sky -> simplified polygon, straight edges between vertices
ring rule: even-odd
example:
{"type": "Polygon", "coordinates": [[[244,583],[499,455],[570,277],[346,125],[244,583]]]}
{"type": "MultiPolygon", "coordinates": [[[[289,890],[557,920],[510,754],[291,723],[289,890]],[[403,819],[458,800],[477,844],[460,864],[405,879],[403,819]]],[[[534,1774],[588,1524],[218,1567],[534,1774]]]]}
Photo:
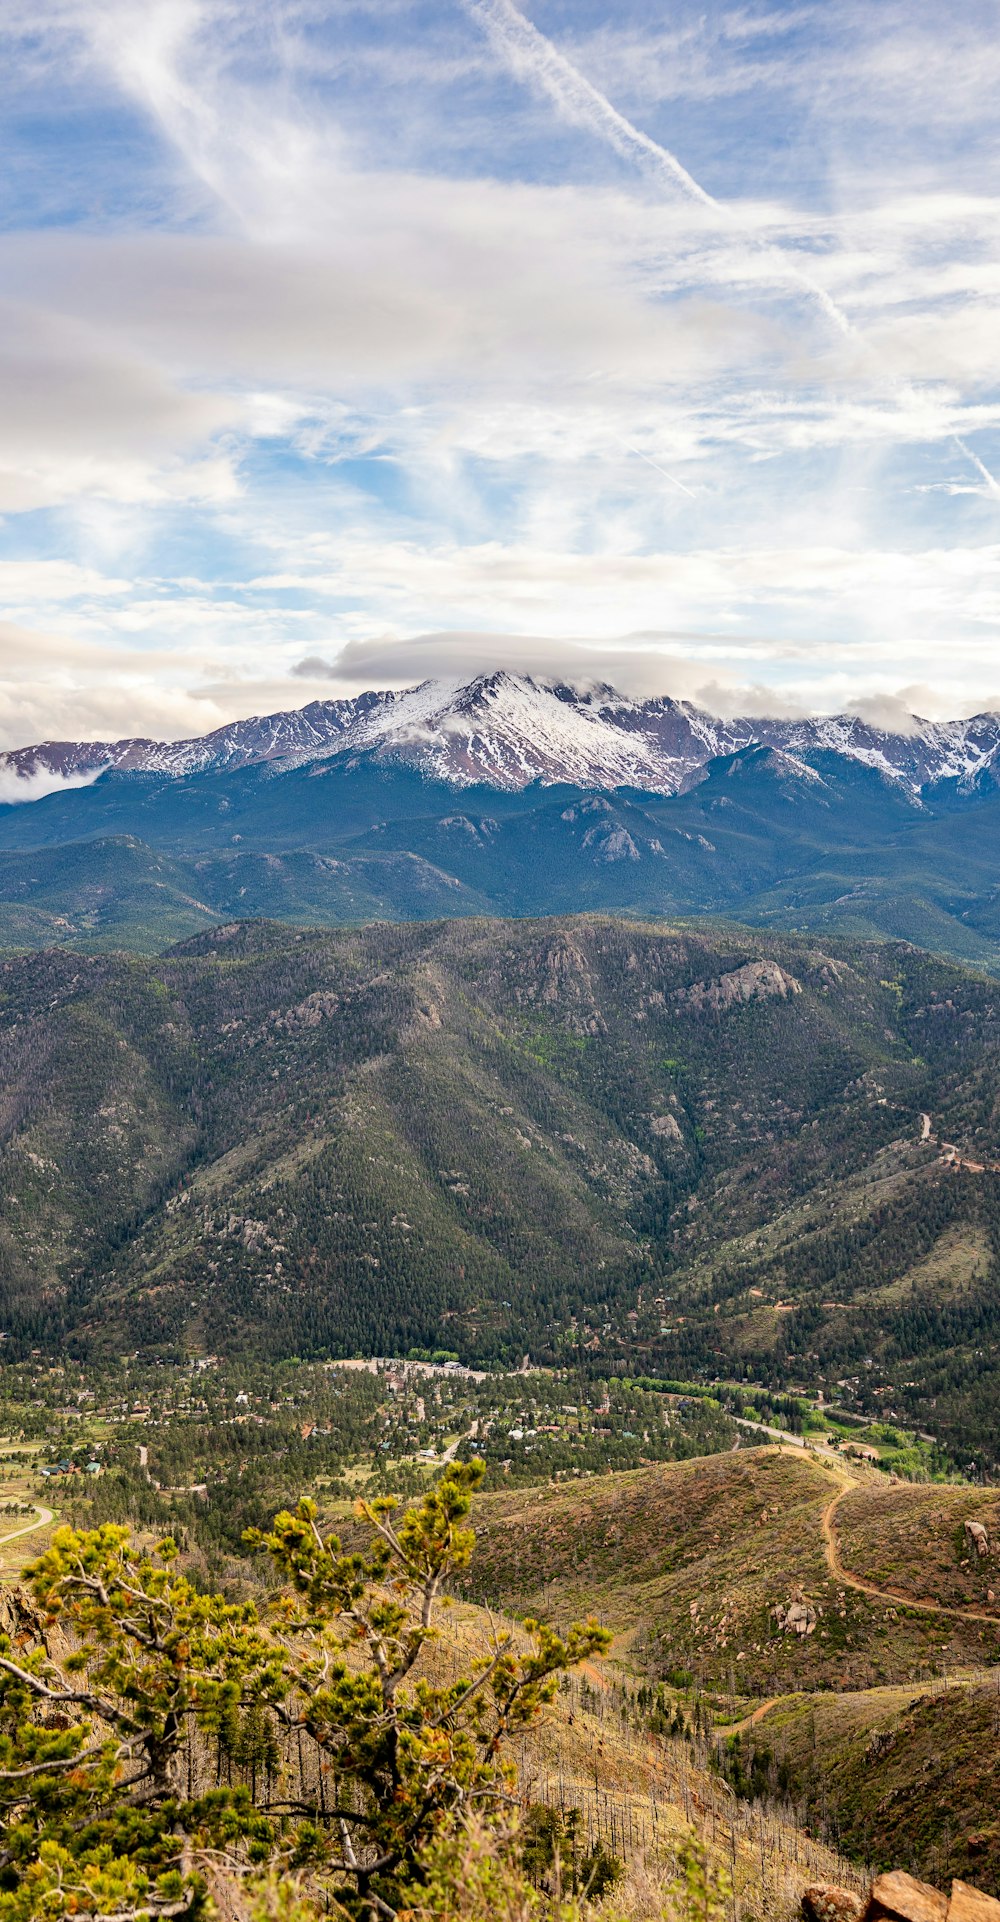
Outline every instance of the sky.
{"type": "Polygon", "coordinates": [[[694,699],[715,711],[953,716],[1000,704],[1000,0],[842,0],[724,5],[658,0],[331,0],[4,0],[0,20],[0,748],[44,739],[199,735],[229,719],[354,691],[500,667],[694,699]]]}

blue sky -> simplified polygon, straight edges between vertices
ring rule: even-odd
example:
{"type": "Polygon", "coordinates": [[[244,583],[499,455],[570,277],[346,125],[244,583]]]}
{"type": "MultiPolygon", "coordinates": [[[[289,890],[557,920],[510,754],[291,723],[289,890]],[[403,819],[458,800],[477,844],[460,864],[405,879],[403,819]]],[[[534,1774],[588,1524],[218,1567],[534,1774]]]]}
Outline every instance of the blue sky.
{"type": "Polygon", "coordinates": [[[321,695],[500,665],[683,695],[720,709],[952,714],[1000,703],[1000,118],[1000,3],[973,0],[952,12],[919,0],[706,6],[553,0],[524,12],[507,0],[290,0],[6,0],[0,19],[0,746],[62,735],[185,734],[321,695]]]}

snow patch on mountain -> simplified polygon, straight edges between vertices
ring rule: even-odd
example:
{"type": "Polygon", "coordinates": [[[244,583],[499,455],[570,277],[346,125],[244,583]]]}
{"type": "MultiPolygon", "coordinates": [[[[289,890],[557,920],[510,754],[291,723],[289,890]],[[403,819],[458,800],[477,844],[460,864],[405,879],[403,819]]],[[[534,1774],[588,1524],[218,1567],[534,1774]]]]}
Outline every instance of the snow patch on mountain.
{"type": "Polygon", "coordinates": [[[269,763],[278,771],[351,751],[408,762],[430,777],[461,787],[479,784],[516,791],[534,782],[674,793],[697,781],[708,761],[760,744],[787,758],[786,773],[806,782],[819,778],[810,761],[827,752],[872,768],[916,797],[926,784],[949,779],[969,787],[987,772],[1000,770],[1000,715],[988,714],[942,724],[915,720],[907,732],[889,733],[853,715],[793,721],[748,717],[725,720],[666,696],[637,702],[608,686],[584,689],[500,671],[472,678],[428,681],[407,690],[371,691],[351,698],[313,702],[301,709],[234,722],[205,736],[171,743],[132,738],[114,742],[46,742],[0,756],[0,802],[33,799],[57,786],[91,782],[107,771],[176,777],[269,763]]]}

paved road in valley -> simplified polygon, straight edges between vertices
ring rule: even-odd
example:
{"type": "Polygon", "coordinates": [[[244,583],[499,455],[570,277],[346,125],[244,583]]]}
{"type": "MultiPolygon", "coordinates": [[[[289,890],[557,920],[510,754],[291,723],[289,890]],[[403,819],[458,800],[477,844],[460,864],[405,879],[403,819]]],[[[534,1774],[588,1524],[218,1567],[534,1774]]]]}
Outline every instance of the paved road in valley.
{"type": "Polygon", "coordinates": [[[0,1548],[24,1536],[35,1532],[39,1529],[52,1523],[55,1518],[54,1511],[41,1505],[36,1505],[36,1511],[38,1519],[19,1528],[0,1538],[0,1548]]]}
{"type": "Polygon", "coordinates": [[[464,1441],[475,1439],[478,1435],[479,1427],[478,1418],[474,1418],[470,1427],[466,1433],[457,1437],[443,1450],[439,1460],[443,1463],[450,1463],[455,1459],[458,1449],[464,1441]]]}

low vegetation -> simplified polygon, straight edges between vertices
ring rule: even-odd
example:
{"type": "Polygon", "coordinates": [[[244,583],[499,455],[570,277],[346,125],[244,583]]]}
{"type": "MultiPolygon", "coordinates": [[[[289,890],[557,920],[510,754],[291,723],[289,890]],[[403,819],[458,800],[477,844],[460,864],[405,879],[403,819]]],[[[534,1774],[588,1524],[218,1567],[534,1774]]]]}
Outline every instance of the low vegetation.
{"type": "Polygon", "coordinates": [[[949,1605],[1000,1611],[1000,1573],[990,1545],[1000,1542],[1000,1492],[993,1488],[944,1486],[918,1487],[875,1484],[847,1493],[838,1508],[837,1524],[846,1565],[865,1571],[869,1579],[904,1596],[914,1595],[949,1605]],[[965,1524],[986,1529],[985,1553],[980,1554],[965,1524]]]}
{"type": "Polygon", "coordinates": [[[918,1689],[878,1689],[857,1694],[819,1693],[776,1706],[753,1728],[732,1739],[724,1754],[725,1775],[744,1797],[779,1800],[798,1820],[821,1828],[849,1854],[880,1869],[901,1867],[940,1887],[955,1877],[995,1892],[1000,1888],[1000,1827],[996,1815],[1000,1775],[1000,1696],[996,1677],[958,1676],[918,1689]]]}
{"type": "MultiPolygon", "coordinates": [[[[994,1623],[907,1608],[897,1599],[860,1592],[831,1571],[823,1530],[824,1513],[845,1483],[823,1464],[796,1452],[768,1448],[728,1454],[563,1490],[550,1488],[484,1497],[473,1593],[559,1618],[588,1602],[620,1638],[615,1647],[648,1674],[664,1679],[679,1668],[689,1673],[693,1687],[738,1703],[830,1684],[851,1689],[924,1678],[965,1663],[981,1666],[1000,1657],[1000,1604],[994,1623]],[[797,1600],[806,1609],[805,1633],[781,1619],[797,1600]]],[[[880,1515],[884,1488],[870,1477],[845,1497],[856,1514],[880,1515]]],[[[846,1568],[879,1587],[870,1564],[837,1536],[846,1568]]],[[[909,1501],[922,1505],[927,1490],[912,1485],[893,1492],[904,1515],[909,1501]]],[[[920,1598],[921,1559],[914,1555],[908,1576],[915,1599],[920,1598]]],[[[961,1508],[974,1501],[974,1491],[952,1490],[961,1508]]]]}

